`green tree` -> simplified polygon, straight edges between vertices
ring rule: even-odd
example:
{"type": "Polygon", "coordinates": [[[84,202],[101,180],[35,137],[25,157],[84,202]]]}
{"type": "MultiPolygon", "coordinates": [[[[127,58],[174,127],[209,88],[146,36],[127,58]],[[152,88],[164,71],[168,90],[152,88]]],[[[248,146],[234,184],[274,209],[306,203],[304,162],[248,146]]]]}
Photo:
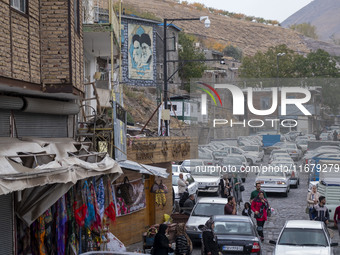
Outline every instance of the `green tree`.
{"type": "Polygon", "coordinates": [[[290,26],[289,28],[298,32],[306,36],[314,39],[318,39],[318,36],[316,32],[316,27],[312,25],[309,23],[303,23],[301,24],[295,24],[290,26]]]}
{"type": "MultiPolygon", "coordinates": [[[[240,69],[240,77],[247,78],[317,78],[325,78],[314,83],[314,85],[321,86],[323,87],[322,91],[323,103],[329,107],[333,113],[337,112],[340,105],[340,84],[338,84],[338,79],[334,80],[329,78],[340,78],[340,73],[335,60],[330,54],[325,51],[320,49],[314,52],[310,52],[307,56],[303,56],[292,51],[285,45],[281,45],[269,48],[267,52],[264,53],[259,51],[253,56],[248,56],[244,57],[240,69]],[[278,53],[285,53],[283,55],[278,53]]],[[[272,86],[272,83],[268,83],[268,86],[272,86]]]]}
{"type": "Polygon", "coordinates": [[[232,57],[236,60],[237,60],[241,61],[242,57],[242,50],[239,48],[232,45],[230,45],[226,47],[225,48],[223,51],[224,55],[232,57]]]}
{"type": "Polygon", "coordinates": [[[179,36],[179,43],[181,47],[179,51],[179,60],[183,60],[180,63],[182,66],[179,71],[179,75],[182,80],[182,85],[185,90],[190,91],[190,78],[201,78],[203,73],[206,68],[204,62],[196,61],[190,61],[193,60],[205,60],[205,55],[199,49],[195,48],[194,44],[195,40],[193,36],[188,35],[180,31],[179,36]]]}

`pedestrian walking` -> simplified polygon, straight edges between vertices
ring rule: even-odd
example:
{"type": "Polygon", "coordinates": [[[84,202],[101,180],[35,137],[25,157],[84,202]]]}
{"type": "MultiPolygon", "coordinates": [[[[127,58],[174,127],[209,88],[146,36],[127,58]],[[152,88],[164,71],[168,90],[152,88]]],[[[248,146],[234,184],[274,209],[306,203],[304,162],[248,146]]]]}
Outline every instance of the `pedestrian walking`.
{"type": "Polygon", "coordinates": [[[338,141],[338,134],[336,130],[333,132],[333,141],[338,141]]]}
{"type": "Polygon", "coordinates": [[[267,196],[265,191],[261,190],[261,183],[260,182],[256,182],[256,188],[253,192],[252,190],[250,198],[250,203],[252,203],[253,199],[254,199],[259,195],[257,194],[261,191],[264,193],[264,198],[268,199],[267,198],[267,196]]]}
{"type": "Polygon", "coordinates": [[[228,199],[228,203],[225,205],[224,210],[224,214],[227,215],[236,215],[236,204],[235,200],[233,196],[229,196],[228,199]]]}
{"type": "Polygon", "coordinates": [[[168,255],[168,254],[171,249],[171,245],[166,235],[166,231],[168,226],[165,224],[160,224],[158,232],[155,237],[154,243],[153,245],[152,254],[157,255],[168,255]]]}
{"type": "Polygon", "coordinates": [[[185,192],[187,188],[188,182],[184,180],[183,175],[181,172],[179,175],[179,178],[177,182],[178,188],[178,194],[180,198],[181,198],[184,192],[185,192]]]}
{"type": "Polygon", "coordinates": [[[257,222],[257,230],[262,242],[264,241],[263,227],[264,227],[265,222],[267,219],[267,210],[269,207],[268,201],[267,200],[264,196],[264,192],[260,191],[255,199],[252,201],[251,208],[254,213],[254,216],[257,222]]]}
{"type": "Polygon", "coordinates": [[[338,206],[335,211],[334,216],[334,226],[338,229],[339,233],[339,237],[340,235],[340,206],[338,206]]]}
{"type": "Polygon", "coordinates": [[[240,188],[242,183],[242,181],[238,174],[239,173],[233,173],[231,181],[231,185],[232,187],[233,193],[232,193],[234,198],[237,205],[240,206],[240,203],[243,202],[242,197],[242,193],[240,188]]]}
{"type": "Polygon", "coordinates": [[[316,185],[313,185],[312,189],[307,195],[307,201],[309,209],[309,214],[310,220],[313,220],[315,217],[316,216],[312,213],[313,211],[314,206],[318,204],[319,199],[320,195],[318,191],[317,193],[317,189],[316,185]]]}
{"type": "Polygon", "coordinates": [[[219,248],[218,246],[216,237],[214,233],[214,222],[212,218],[210,218],[205,224],[205,225],[202,231],[203,231],[202,236],[202,243],[203,247],[204,255],[218,255],[219,253],[219,248]]]}
{"type": "Polygon", "coordinates": [[[176,246],[175,251],[175,255],[188,255],[192,253],[193,247],[191,240],[188,236],[186,232],[186,228],[185,223],[178,223],[176,227],[176,233],[175,240],[176,246]]]}
{"type": "Polygon", "coordinates": [[[230,196],[230,187],[228,178],[225,174],[225,177],[224,175],[222,179],[221,177],[220,183],[221,197],[224,198],[228,198],[226,197],[230,196]]]}
{"type": "Polygon", "coordinates": [[[311,213],[315,215],[313,219],[314,220],[318,221],[322,221],[327,225],[329,221],[329,213],[328,209],[325,205],[326,203],[326,199],[324,196],[320,196],[319,199],[319,203],[315,205],[311,213]]]}
{"type": "Polygon", "coordinates": [[[251,206],[249,202],[246,202],[244,205],[244,209],[242,210],[242,214],[243,216],[247,216],[251,217],[252,213],[251,206]]]}

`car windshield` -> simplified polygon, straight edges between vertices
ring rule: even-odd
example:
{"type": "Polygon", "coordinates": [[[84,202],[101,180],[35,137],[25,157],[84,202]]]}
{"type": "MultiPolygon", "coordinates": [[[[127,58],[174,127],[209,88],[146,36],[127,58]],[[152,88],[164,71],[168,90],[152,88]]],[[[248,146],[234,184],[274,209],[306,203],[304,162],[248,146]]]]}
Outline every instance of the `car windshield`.
{"type": "Polygon", "coordinates": [[[328,242],[327,241],[326,236],[322,229],[301,229],[288,228],[284,229],[278,243],[280,245],[284,245],[305,246],[328,246],[328,242]]]}
{"type": "Polygon", "coordinates": [[[213,152],[212,153],[213,157],[217,159],[220,159],[224,157],[228,156],[229,153],[226,151],[215,151],[213,152]]]}
{"type": "Polygon", "coordinates": [[[216,215],[224,215],[224,208],[225,204],[211,203],[198,203],[194,210],[192,214],[192,216],[203,216],[208,217],[216,215]]]}
{"type": "Polygon", "coordinates": [[[259,148],[256,146],[245,146],[241,148],[245,151],[259,151],[259,148]]]}
{"type": "Polygon", "coordinates": [[[191,172],[191,174],[195,176],[195,175],[206,176],[219,176],[219,169],[217,167],[213,166],[205,166],[203,167],[195,167],[191,172]]]}
{"type": "Polygon", "coordinates": [[[189,167],[201,166],[203,165],[202,161],[184,161],[182,164],[182,166],[189,167]]]}
{"type": "Polygon", "coordinates": [[[297,143],[300,145],[307,145],[308,144],[308,140],[299,140],[297,143]]]}
{"type": "Polygon", "coordinates": [[[233,221],[223,222],[219,222],[215,221],[215,224],[214,233],[218,235],[247,235],[251,236],[254,235],[253,228],[252,230],[252,225],[248,222],[237,222],[233,221]]]}

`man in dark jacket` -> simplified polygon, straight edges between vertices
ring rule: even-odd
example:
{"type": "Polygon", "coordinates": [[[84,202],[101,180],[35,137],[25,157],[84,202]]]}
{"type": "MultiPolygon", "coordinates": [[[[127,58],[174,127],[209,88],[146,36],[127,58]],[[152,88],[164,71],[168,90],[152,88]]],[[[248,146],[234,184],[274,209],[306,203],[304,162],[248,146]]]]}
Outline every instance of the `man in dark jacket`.
{"type": "Polygon", "coordinates": [[[329,219],[329,213],[328,209],[325,205],[326,203],[326,199],[324,196],[320,196],[319,199],[319,204],[315,205],[312,211],[312,215],[316,215],[315,216],[313,220],[319,221],[323,221],[327,226],[329,219]]]}
{"type": "Polygon", "coordinates": [[[204,252],[205,255],[218,255],[219,253],[219,251],[217,241],[213,231],[214,229],[214,222],[211,218],[206,222],[202,235],[202,241],[204,252]]]}
{"type": "Polygon", "coordinates": [[[190,194],[189,198],[186,200],[183,207],[185,208],[183,213],[187,215],[190,215],[193,208],[195,204],[194,202],[195,198],[195,195],[194,194],[190,194]]]}

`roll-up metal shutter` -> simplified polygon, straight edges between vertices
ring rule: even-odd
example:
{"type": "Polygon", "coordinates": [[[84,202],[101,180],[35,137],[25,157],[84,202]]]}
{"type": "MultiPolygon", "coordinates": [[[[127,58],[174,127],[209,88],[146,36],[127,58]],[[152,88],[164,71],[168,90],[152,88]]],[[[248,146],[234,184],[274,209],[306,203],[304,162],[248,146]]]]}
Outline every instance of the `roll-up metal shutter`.
{"type": "Polygon", "coordinates": [[[23,108],[24,104],[24,103],[23,99],[19,97],[15,97],[5,96],[1,95],[0,98],[0,109],[18,110],[20,110],[23,108]]]}
{"type": "Polygon", "coordinates": [[[49,114],[62,115],[75,115],[79,113],[80,107],[78,104],[74,103],[61,101],[51,100],[36,98],[31,98],[25,97],[24,99],[26,103],[25,107],[23,110],[24,112],[37,113],[49,114]]]}
{"type": "Polygon", "coordinates": [[[68,137],[68,131],[67,127],[68,121],[68,115],[56,115],[42,114],[38,114],[19,112],[14,112],[14,116],[16,125],[16,129],[18,133],[18,137],[28,136],[41,137],[52,137],[56,138],[61,137],[68,137]]]}
{"type": "Polygon", "coordinates": [[[0,108],[0,137],[9,137],[10,135],[10,111],[2,110],[0,108]]]}
{"type": "Polygon", "coordinates": [[[14,254],[13,247],[14,247],[13,238],[13,215],[12,198],[12,194],[8,194],[6,195],[0,195],[0,228],[1,229],[0,234],[0,254],[4,254],[9,255],[14,254]]]}

